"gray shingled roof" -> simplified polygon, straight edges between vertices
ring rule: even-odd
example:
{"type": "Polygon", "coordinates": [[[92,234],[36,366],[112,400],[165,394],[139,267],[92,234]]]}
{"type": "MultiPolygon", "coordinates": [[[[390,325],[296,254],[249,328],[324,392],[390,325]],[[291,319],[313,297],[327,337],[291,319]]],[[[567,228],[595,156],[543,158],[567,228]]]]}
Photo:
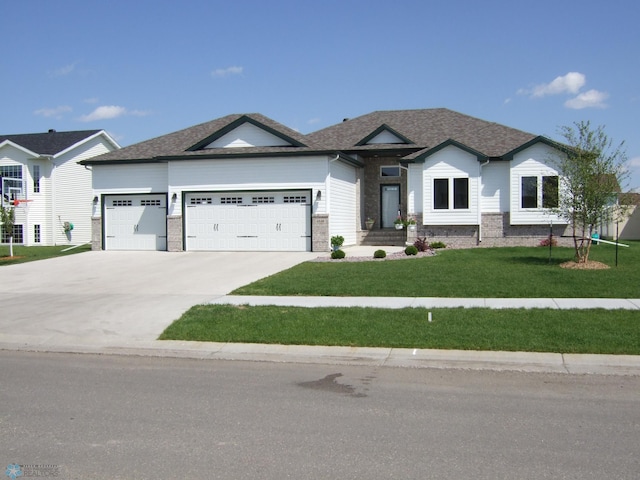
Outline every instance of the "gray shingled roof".
{"type": "Polygon", "coordinates": [[[435,147],[448,140],[454,140],[489,157],[500,157],[538,136],[532,134],[442,108],[435,109],[378,111],[345,121],[310,134],[306,137],[312,142],[323,145],[326,149],[354,152],[385,148],[398,148],[402,146],[419,150],[435,147]],[[385,147],[378,145],[356,146],[360,141],[381,126],[385,125],[412,141],[415,145],[390,145],[385,147]]]}
{"type": "Polygon", "coordinates": [[[101,130],[70,131],[64,132],[58,132],[54,130],[51,130],[46,133],[18,134],[10,135],[0,135],[0,143],[8,140],[29,150],[40,155],[55,155],[63,151],[81,141],[101,131],[101,130]]]}
{"type": "Polygon", "coordinates": [[[93,164],[107,162],[132,161],[152,161],[164,158],[206,158],[231,155],[240,156],[250,154],[254,155],[297,152],[298,153],[317,151],[303,135],[294,130],[257,113],[249,114],[233,114],[175,132],[145,141],[80,162],[86,164],[93,164]],[[288,137],[295,142],[305,146],[279,147],[218,148],[191,151],[190,149],[199,144],[204,140],[219,132],[235,122],[241,121],[246,117],[282,136],[288,137]]]}

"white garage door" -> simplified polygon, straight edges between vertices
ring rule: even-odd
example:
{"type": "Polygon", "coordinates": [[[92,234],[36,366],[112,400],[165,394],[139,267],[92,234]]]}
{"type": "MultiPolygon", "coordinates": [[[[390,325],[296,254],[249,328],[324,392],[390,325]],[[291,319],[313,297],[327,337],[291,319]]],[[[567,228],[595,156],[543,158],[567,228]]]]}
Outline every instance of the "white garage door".
{"type": "Polygon", "coordinates": [[[167,214],[166,203],[166,195],[122,195],[105,197],[105,250],[166,250],[166,218],[167,214]]]}
{"type": "Polygon", "coordinates": [[[221,193],[190,193],[185,196],[186,232],[186,250],[215,251],[311,251],[311,191],[288,191],[286,192],[243,192],[221,193]]]}

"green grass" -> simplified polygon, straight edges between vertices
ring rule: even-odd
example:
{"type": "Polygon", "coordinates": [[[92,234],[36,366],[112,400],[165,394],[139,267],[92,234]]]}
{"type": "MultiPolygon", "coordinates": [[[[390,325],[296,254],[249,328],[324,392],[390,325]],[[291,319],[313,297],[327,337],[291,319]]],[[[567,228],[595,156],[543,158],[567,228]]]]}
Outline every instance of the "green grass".
{"type": "Polygon", "coordinates": [[[390,261],[354,262],[306,262],[287,270],[235,290],[234,294],[243,295],[372,296],[428,297],[547,298],[640,298],[640,241],[628,242],[629,248],[619,247],[617,268],[615,264],[615,247],[611,245],[594,245],[590,258],[611,266],[609,270],[576,270],[562,269],[559,264],[573,259],[573,248],[554,248],[549,263],[549,249],[541,247],[482,248],[455,250],[439,250],[437,256],[390,261]]]}
{"type": "Polygon", "coordinates": [[[13,245],[13,257],[9,257],[9,245],[0,245],[0,267],[8,265],[22,263],[75,254],[90,251],[92,247],[87,244],[68,250],[69,245],[49,246],[30,246],[26,247],[21,245],[13,245]]]}
{"type": "Polygon", "coordinates": [[[609,354],[640,354],[640,312],[623,310],[574,310],[520,309],[496,310],[475,308],[432,309],[432,323],[427,322],[427,310],[422,308],[390,309],[360,308],[312,308],[269,306],[198,305],[192,308],[165,330],[159,339],[224,342],[260,343],[373,347],[454,349],[609,354]]]}

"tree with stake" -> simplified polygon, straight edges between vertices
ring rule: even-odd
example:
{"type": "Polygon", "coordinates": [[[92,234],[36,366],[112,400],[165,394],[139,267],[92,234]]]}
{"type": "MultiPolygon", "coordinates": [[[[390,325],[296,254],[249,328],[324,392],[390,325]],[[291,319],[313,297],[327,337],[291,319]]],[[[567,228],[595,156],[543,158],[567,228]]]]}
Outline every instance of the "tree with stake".
{"type": "Polygon", "coordinates": [[[575,258],[578,263],[587,263],[592,242],[592,236],[597,225],[605,219],[613,216],[618,217],[623,213],[615,200],[622,184],[628,174],[624,166],[627,157],[623,149],[624,141],[617,145],[606,135],[603,125],[592,129],[589,121],[574,122],[574,126],[565,126],[560,128],[560,133],[566,141],[568,147],[562,156],[555,160],[562,179],[559,190],[559,198],[558,213],[570,222],[574,240],[575,258]]]}
{"type": "Polygon", "coordinates": [[[13,232],[14,228],[15,216],[14,207],[8,207],[0,206],[0,221],[9,239],[9,256],[13,258],[13,232]]]}

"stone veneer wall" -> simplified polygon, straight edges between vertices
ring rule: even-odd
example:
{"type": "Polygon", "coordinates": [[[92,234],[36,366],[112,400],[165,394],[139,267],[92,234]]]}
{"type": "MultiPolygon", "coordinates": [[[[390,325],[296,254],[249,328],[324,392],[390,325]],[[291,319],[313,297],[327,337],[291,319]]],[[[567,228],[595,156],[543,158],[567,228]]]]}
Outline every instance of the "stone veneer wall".
{"type": "Polygon", "coordinates": [[[181,214],[176,216],[167,216],[167,251],[172,252],[178,252],[183,251],[183,237],[182,218],[181,214]]]}
{"type": "Polygon", "coordinates": [[[101,217],[91,217],[91,250],[102,250],[102,221],[101,217]]]}
{"type": "Polygon", "coordinates": [[[312,216],[312,239],[311,246],[313,252],[325,252],[330,250],[329,227],[329,216],[326,214],[317,214],[312,216]]]}
{"type": "MultiPolygon", "coordinates": [[[[417,237],[426,237],[429,242],[441,241],[449,247],[456,248],[513,246],[536,246],[549,236],[549,225],[509,225],[509,213],[482,214],[482,223],[481,240],[479,241],[479,230],[477,225],[422,225],[422,214],[415,215],[419,227],[414,231],[407,231],[407,244],[412,244],[417,237]]],[[[571,237],[569,228],[565,225],[553,225],[553,234],[559,245],[566,246],[571,246],[573,241],[571,237]]]]}

